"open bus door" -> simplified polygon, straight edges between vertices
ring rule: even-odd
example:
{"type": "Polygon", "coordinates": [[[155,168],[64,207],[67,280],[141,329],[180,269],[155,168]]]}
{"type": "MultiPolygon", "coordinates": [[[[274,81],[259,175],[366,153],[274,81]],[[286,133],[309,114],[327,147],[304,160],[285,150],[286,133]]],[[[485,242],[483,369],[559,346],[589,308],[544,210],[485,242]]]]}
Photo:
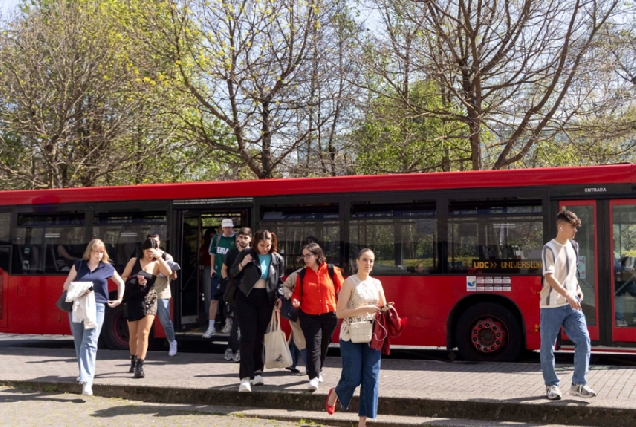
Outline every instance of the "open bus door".
{"type": "Polygon", "coordinates": [[[177,211],[177,247],[174,256],[179,261],[182,269],[176,283],[177,295],[173,295],[174,301],[174,317],[176,321],[177,330],[183,333],[200,334],[203,326],[207,326],[208,320],[207,308],[210,296],[210,257],[208,250],[210,240],[219,230],[222,219],[229,218],[233,220],[235,234],[242,227],[250,225],[249,209],[217,208],[219,209],[204,208],[177,211]]]}

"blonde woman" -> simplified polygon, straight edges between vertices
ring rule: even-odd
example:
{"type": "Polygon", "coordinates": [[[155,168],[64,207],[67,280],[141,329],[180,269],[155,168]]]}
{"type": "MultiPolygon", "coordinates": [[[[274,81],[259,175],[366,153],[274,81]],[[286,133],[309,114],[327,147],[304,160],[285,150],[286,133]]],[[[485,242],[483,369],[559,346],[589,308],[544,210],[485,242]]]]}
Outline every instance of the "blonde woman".
{"type": "Polygon", "coordinates": [[[129,343],[131,359],[131,367],[129,372],[134,372],[134,378],[145,378],[143,367],[147,350],[150,330],[157,312],[157,293],[153,286],[159,274],[169,276],[173,273],[166,261],[162,259],[162,254],[159,248],[157,240],[148,237],[143,243],[139,258],[132,258],[127,265],[122,276],[126,281],[124,300],[126,305],[124,315],[127,320],[130,334],[129,343]]]}
{"type": "Polygon", "coordinates": [[[88,244],[82,258],[75,261],[63,286],[67,291],[71,282],[93,282],[92,289],[86,293],[94,292],[96,307],[97,328],[85,329],[84,323],[72,323],[72,313],[69,313],[69,321],[74,339],[75,348],[79,369],[79,380],[83,385],[83,394],[92,395],[92,384],[95,373],[95,364],[98,340],[103,324],[106,304],[113,309],[121,303],[124,292],[124,282],[111,264],[103,242],[99,239],[93,239],[88,244]],[[112,279],[118,286],[118,300],[108,301],[108,279],[112,279]]]}

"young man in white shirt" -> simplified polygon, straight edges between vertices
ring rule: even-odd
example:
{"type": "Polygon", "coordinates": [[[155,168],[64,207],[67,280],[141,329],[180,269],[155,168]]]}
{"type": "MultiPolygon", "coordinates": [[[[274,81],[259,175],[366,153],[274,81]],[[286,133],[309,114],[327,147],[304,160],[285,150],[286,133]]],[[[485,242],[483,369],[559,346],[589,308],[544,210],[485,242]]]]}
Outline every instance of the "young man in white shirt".
{"type": "Polygon", "coordinates": [[[559,386],[560,382],[555,370],[554,346],[562,325],[568,336],[575,344],[574,371],[570,391],[571,395],[589,398],[596,396],[596,392],[587,386],[586,375],[588,371],[591,345],[585,317],[582,311],[581,304],[583,297],[578,281],[577,267],[578,263],[578,244],[573,240],[581,221],[572,211],[564,210],[557,215],[557,236],[545,245],[542,252],[543,270],[543,286],[540,296],[540,333],[541,341],[540,358],[542,371],[546,387],[546,397],[551,400],[560,400],[562,396],[559,386]]]}

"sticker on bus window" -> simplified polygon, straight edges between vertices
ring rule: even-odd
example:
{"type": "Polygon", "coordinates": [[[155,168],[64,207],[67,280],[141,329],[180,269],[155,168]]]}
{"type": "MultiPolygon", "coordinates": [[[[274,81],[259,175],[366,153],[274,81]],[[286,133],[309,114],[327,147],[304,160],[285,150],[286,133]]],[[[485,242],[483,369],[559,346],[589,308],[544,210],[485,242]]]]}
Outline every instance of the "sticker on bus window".
{"type": "Polygon", "coordinates": [[[466,290],[469,291],[476,291],[476,285],[477,277],[475,276],[467,276],[466,279],[466,290]]]}

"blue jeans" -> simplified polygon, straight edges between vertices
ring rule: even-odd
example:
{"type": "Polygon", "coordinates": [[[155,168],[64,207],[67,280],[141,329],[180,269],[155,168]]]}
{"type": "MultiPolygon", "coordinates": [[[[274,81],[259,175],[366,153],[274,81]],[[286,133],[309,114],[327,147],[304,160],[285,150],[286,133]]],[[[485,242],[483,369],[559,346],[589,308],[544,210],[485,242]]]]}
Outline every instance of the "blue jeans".
{"type": "Polygon", "coordinates": [[[157,315],[164,330],[166,334],[167,339],[170,343],[175,341],[175,333],[174,329],[173,324],[170,317],[170,299],[158,299],[157,311],[157,315]]]}
{"type": "Polygon", "coordinates": [[[69,313],[69,322],[71,327],[71,331],[74,338],[75,349],[78,362],[80,382],[87,382],[92,383],[95,373],[96,354],[98,345],[98,340],[104,320],[105,308],[105,304],[101,303],[96,303],[97,327],[90,329],[85,329],[83,323],[72,323],[72,313],[69,313]]]}
{"type": "Polygon", "coordinates": [[[381,363],[381,352],[377,350],[373,350],[368,344],[359,344],[346,341],[340,340],[340,347],[342,362],[342,368],[341,377],[335,389],[335,391],[342,406],[347,409],[357,386],[361,385],[358,414],[362,417],[376,418],[378,405],[379,378],[379,374],[381,363]]]}
{"type": "Polygon", "coordinates": [[[587,385],[586,376],[588,371],[591,345],[584,315],[582,311],[573,309],[568,305],[557,307],[540,309],[540,336],[541,340],[540,359],[543,376],[546,386],[559,386],[560,382],[555,371],[554,349],[556,340],[562,325],[567,335],[573,342],[575,346],[574,361],[574,370],[572,384],[579,385],[587,385]]]}

